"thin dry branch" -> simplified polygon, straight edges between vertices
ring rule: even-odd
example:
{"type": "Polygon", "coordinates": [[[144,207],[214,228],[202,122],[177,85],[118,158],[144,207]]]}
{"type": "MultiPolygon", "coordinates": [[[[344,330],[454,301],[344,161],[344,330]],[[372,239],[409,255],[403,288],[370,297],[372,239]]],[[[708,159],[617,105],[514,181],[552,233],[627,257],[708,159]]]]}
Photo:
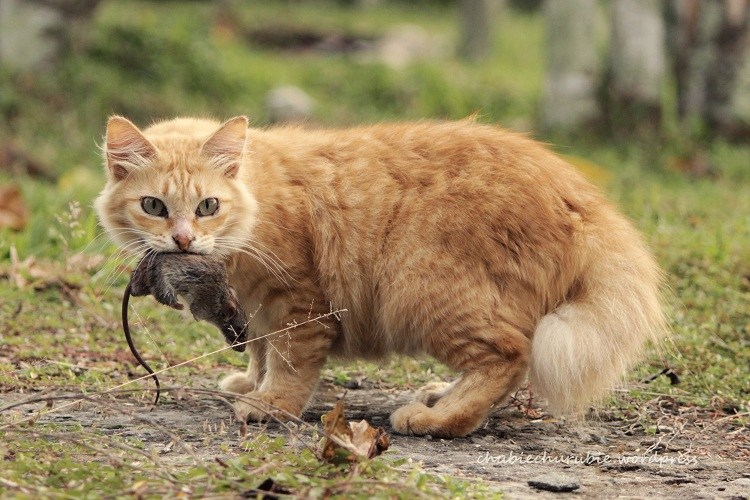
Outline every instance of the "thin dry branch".
{"type": "MultiPolygon", "coordinates": [[[[187,365],[199,360],[233,348],[233,346],[229,345],[170,366],[159,370],[155,370],[153,374],[148,374],[128,381],[101,392],[99,394],[104,394],[111,393],[127,386],[143,380],[152,378],[152,375],[157,375],[176,368],[187,365]]],[[[236,345],[244,345],[287,332],[309,323],[315,322],[327,317],[334,316],[346,311],[345,308],[340,310],[332,311],[273,332],[242,342],[236,345]]],[[[43,414],[45,415],[51,413],[56,412],[82,402],[86,399],[82,398],[47,410],[43,414]]],[[[0,426],[0,432],[6,429],[11,425],[15,425],[33,420],[39,417],[42,414],[31,416],[14,423],[0,426]]]]}

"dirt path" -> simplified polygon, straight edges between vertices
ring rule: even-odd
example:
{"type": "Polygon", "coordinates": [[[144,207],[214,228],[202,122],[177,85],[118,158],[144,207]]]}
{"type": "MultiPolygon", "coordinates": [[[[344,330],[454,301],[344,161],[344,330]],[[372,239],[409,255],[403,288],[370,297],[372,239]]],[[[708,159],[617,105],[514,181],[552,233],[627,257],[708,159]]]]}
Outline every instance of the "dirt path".
{"type": "MultiPolygon", "coordinates": [[[[747,498],[750,493],[750,428],[730,418],[718,419],[694,409],[689,411],[661,401],[657,405],[661,414],[659,428],[644,429],[638,423],[602,415],[598,420],[579,423],[565,423],[547,419],[535,419],[514,408],[499,410],[472,437],[449,440],[392,435],[391,455],[407,457],[422,464],[427,471],[465,478],[482,478],[511,498],[575,496],[581,498],[644,498],[648,497],[723,498],[747,498]],[[569,482],[569,487],[578,486],[574,493],[554,493],[533,488],[527,483],[535,479],[542,483],[569,482]]],[[[225,405],[212,397],[190,394],[182,398],[167,397],[152,411],[131,404],[130,408],[152,423],[140,422],[131,416],[84,407],[66,409],[47,415],[43,421],[62,423],[75,422],[108,434],[138,438],[159,453],[162,459],[174,463],[189,462],[192,458],[170,443],[171,437],[157,426],[162,426],[192,445],[196,454],[205,459],[228,458],[239,452],[238,425],[225,405]]],[[[350,420],[365,419],[390,431],[388,417],[395,408],[409,401],[413,395],[407,391],[363,389],[349,389],[346,398],[346,417],[350,420]]],[[[313,406],[303,415],[306,422],[317,423],[323,413],[330,410],[343,389],[324,383],[313,406]]],[[[265,431],[271,434],[287,434],[286,430],[275,424],[249,426],[248,433],[265,431]]]]}

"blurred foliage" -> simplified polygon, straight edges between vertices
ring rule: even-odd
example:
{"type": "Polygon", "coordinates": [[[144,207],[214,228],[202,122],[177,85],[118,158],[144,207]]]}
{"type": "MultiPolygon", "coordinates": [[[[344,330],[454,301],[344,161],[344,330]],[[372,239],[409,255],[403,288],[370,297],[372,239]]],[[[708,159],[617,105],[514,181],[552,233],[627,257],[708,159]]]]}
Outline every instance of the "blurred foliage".
{"type": "MultiPolygon", "coordinates": [[[[507,9],[496,25],[495,45],[487,62],[468,64],[456,60],[451,49],[457,40],[455,6],[450,3],[379,2],[367,7],[351,7],[335,1],[205,2],[110,0],[101,3],[88,31],[76,33],[54,73],[14,74],[0,68],[0,137],[9,137],[60,174],[56,185],[28,178],[17,178],[31,213],[29,226],[20,234],[0,229],[0,264],[7,264],[13,247],[21,260],[31,256],[64,262],[78,252],[113,254],[97,225],[90,204],[103,182],[98,148],[107,116],[114,113],[126,115],[141,125],[177,115],[207,115],[219,117],[248,114],[256,126],[268,125],[263,96],[277,85],[298,85],[317,101],[316,122],[326,127],[367,122],[433,118],[459,119],[478,112],[478,119],[523,131],[532,131],[544,74],[543,20],[536,10],[507,9]],[[445,40],[446,51],[440,58],[423,60],[397,69],[350,51],[271,49],[252,44],[253,30],[275,26],[372,39],[405,22],[445,40]],[[70,226],[71,201],[79,204],[75,232],[70,226]]],[[[609,193],[644,232],[666,272],[675,297],[672,309],[677,348],[651,362],[673,364],[686,375],[682,387],[667,389],[682,397],[709,398],[716,395],[748,404],[747,367],[750,362],[750,228],[748,186],[750,182],[750,147],[740,144],[690,142],[682,139],[677,126],[666,121],[655,134],[608,136],[595,126],[574,137],[544,137],[609,193]],[[706,168],[695,169],[699,155],[706,168]]],[[[113,306],[117,299],[107,292],[118,275],[104,270],[91,278],[97,288],[96,308],[113,306]]],[[[0,301],[34,301],[33,291],[17,292],[9,282],[0,280],[0,301]]],[[[13,307],[0,311],[0,324],[4,324],[13,307]]],[[[0,173],[0,184],[10,180],[9,175],[0,173]]],[[[198,328],[185,334],[200,336],[198,328]]]]}

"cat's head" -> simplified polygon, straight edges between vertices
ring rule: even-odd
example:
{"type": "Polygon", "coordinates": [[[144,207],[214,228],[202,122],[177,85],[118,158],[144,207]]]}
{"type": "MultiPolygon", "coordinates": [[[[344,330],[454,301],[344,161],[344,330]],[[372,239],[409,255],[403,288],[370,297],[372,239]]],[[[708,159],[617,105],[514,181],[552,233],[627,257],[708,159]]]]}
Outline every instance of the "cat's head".
{"type": "Polygon", "coordinates": [[[226,255],[241,247],[255,223],[257,203],[243,182],[243,161],[248,123],[246,117],[236,117],[222,124],[206,120],[178,119],[160,123],[142,131],[125,118],[115,116],[108,120],[104,152],[107,183],[94,204],[101,224],[118,244],[134,253],[142,253],[149,249],[161,252],[217,253],[226,255]]]}

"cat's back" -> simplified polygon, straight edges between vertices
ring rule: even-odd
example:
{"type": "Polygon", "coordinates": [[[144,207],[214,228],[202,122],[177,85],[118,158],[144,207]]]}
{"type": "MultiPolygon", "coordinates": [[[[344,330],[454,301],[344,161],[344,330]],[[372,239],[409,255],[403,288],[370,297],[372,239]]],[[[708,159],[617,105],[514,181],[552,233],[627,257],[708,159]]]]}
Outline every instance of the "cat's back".
{"type": "Polygon", "coordinates": [[[361,180],[364,185],[380,185],[380,180],[391,179],[390,188],[405,190],[451,185],[462,188],[473,182],[486,188],[494,186],[552,186],[568,192],[592,193],[596,191],[578,172],[543,145],[523,135],[496,126],[479,124],[469,120],[447,122],[435,121],[371,125],[340,129],[311,129],[294,126],[269,129],[251,137],[251,143],[257,146],[255,150],[276,162],[281,162],[292,171],[296,168],[303,169],[304,174],[317,174],[317,167],[331,168],[335,177],[348,177],[361,180]]]}

